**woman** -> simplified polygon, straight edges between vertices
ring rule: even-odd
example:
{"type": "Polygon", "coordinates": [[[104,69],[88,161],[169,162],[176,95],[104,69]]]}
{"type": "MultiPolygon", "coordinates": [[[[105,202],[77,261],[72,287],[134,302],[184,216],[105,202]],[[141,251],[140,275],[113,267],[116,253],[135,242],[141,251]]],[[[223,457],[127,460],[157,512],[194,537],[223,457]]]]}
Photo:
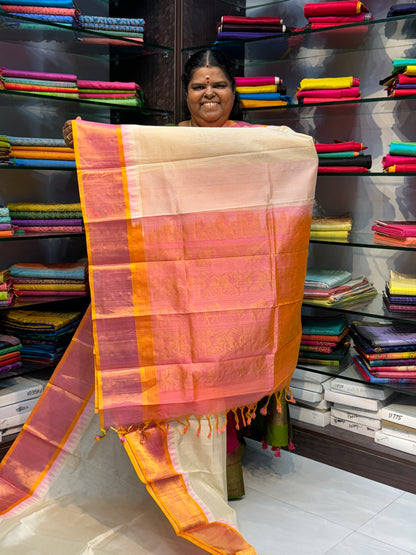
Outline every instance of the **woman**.
{"type": "MultiPolygon", "coordinates": [[[[177,124],[182,127],[249,127],[253,125],[242,120],[242,113],[234,76],[234,64],[218,49],[204,49],[193,54],[186,63],[182,77],[186,102],[187,119],[177,124]]],[[[278,456],[280,447],[291,446],[288,408],[283,397],[281,401],[282,410],[278,413],[275,404],[269,400],[259,403],[256,417],[250,426],[245,426],[244,417],[237,423],[234,415],[229,413],[227,423],[227,477],[228,499],[234,499],[244,496],[244,485],[242,472],[241,457],[244,447],[244,434],[262,442],[265,448],[270,444],[278,456]]],[[[63,135],[67,144],[73,148],[72,125],[69,120],[63,127],[63,135]]]]}

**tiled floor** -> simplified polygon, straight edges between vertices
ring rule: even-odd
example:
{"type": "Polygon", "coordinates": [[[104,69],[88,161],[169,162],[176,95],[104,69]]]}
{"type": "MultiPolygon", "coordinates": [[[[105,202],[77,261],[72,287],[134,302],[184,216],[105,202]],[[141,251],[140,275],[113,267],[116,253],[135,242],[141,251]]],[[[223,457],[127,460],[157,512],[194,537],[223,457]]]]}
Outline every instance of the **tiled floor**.
{"type": "Polygon", "coordinates": [[[246,540],[256,547],[259,555],[279,555],[287,553],[294,555],[393,555],[416,554],[416,495],[411,494],[287,452],[282,452],[280,459],[275,457],[271,451],[263,451],[260,444],[249,440],[244,458],[244,468],[246,492],[245,498],[231,502],[237,514],[240,529],[246,540]]]}

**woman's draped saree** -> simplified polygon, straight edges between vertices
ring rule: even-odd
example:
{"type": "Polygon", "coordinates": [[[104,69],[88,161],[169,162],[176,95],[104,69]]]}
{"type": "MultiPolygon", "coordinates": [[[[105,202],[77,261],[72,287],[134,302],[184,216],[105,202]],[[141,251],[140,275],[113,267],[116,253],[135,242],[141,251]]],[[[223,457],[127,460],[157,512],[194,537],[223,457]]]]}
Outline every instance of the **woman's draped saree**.
{"type": "Polygon", "coordinates": [[[241,536],[225,493],[226,417],[249,424],[260,400],[266,398],[276,406],[287,391],[297,359],[301,333],[300,315],[318,158],[311,138],[284,127],[251,127],[197,128],[99,124],[76,119],[73,127],[79,186],[88,250],[91,305],[59,366],[0,469],[0,548],[17,549],[25,545],[46,546],[44,554],[58,545],[60,553],[171,553],[256,554],[255,549],[241,536]],[[136,473],[177,534],[171,536],[158,519],[148,517],[150,509],[133,478],[136,473]]]}

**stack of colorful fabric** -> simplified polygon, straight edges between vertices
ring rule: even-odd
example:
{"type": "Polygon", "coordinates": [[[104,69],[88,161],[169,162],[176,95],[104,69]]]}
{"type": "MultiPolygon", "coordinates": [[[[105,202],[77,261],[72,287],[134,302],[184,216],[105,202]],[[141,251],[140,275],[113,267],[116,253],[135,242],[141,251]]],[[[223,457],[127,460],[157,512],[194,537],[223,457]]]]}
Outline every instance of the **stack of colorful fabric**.
{"type": "Polygon", "coordinates": [[[9,164],[10,152],[11,149],[10,144],[9,137],[5,135],[0,135],[0,165],[7,165],[9,164]]]}
{"type": "Polygon", "coordinates": [[[141,18],[122,18],[106,17],[87,15],[80,15],[78,21],[79,27],[84,30],[94,31],[89,35],[83,37],[83,42],[100,43],[105,43],[115,45],[123,45],[127,46],[132,45],[143,46],[143,41],[145,20],[141,18]]]}
{"type": "Polygon", "coordinates": [[[312,216],[310,239],[328,240],[347,241],[352,227],[352,219],[351,214],[347,213],[339,216],[325,216],[321,217],[317,216],[312,216]]]}
{"type": "MultiPolygon", "coordinates": [[[[407,173],[416,172],[416,142],[409,142],[391,141],[388,154],[383,157],[382,162],[384,172],[389,173],[407,173]]],[[[415,81],[416,83],[416,76],[415,81]]]]}
{"type": "Polygon", "coordinates": [[[279,17],[272,17],[268,16],[260,17],[228,16],[222,16],[220,22],[217,23],[217,41],[234,40],[243,40],[272,37],[277,34],[286,33],[286,27],[283,23],[283,19],[279,17]]]}
{"type": "Polygon", "coordinates": [[[412,313],[416,312],[416,276],[407,274],[400,273],[394,270],[389,270],[389,279],[385,287],[383,294],[383,300],[385,304],[390,312],[399,312],[412,313]]]}
{"type": "Polygon", "coordinates": [[[71,0],[49,0],[41,2],[34,0],[1,0],[0,6],[2,10],[8,14],[20,17],[24,17],[36,20],[42,23],[53,23],[72,27],[77,22],[79,13],[71,0]]]}
{"type": "Polygon", "coordinates": [[[360,373],[367,381],[377,383],[416,383],[416,324],[408,323],[372,323],[360,321],[353,321],[350,327],[351,335],[354,342],[354,348],[357,354],[353,358],[353,362],[360,373]]]}
{"type": "Polygon", "coordinates": [[[384,86],[388,97],[404,97],[416,95],[416,58],[397,58],[392,60],[393,68],[389,76],[379,81],[380,85],[384,86]]]}
{"type": "Polygon", "coordinates": [[[20,231],[36,233],[63,232],[64,233],[83,233],[83,224],[81,207],[80,203],[21,203],[9,203],[7,207],[10,213],[11,221],[15,231],[20,231]]]}
{"type": "Polygon", "coordinates": [[[292,97],[286,94],[286,87],[283,86],[281,78],[276,76],[267,76],[263,77],[236,77],[236,88],[243,108],[251,108],[272,107],[290,104],[293,104],[292,97]]]}
{"type": "Polygon", "coordinates": [[[21,342],[19,338],[12,335],[8,335],[0,334],[0,376],[2,376],[6,373],[16,370],[22,366],[21,354],[20,353],[22,346],[21,342]]]}
{"type": "Polygon", "coordinates": [[[309,78],[301,79],[296,96],[300,104],[306,104],[330,102],[339,102],[357,100],[361,98],[361,93],[359,89],[360,79],[349,76],[344,77],[309,78]]]}
{"type": "Polygon", "coordinates": [[[115,82],[82,80],[78,80],[79,95],[80,99],[87,101],[118,105],[134,106],[139,107],[143,107],[143,95],[141,87],[137,84],[133,82],[115,82]]]}
{"type": "Polygon", "coordinates": [[[0,307],[10,306],[12,302],[14,297],[12,287],[12,283],[9,269],[0,270],[0,307]]]}
{"type": "Polygon", "coordinates": [[[11,69],[4,67],[0,69],[0,89],[16,93],[33,94],[39,95],[73,99],[78,99],[77,75],[69,74],[29,71],[11,69]]]}
{"type": "Polygon", "coordinates": [[[372,167],[372,159],[371,155],[364,155],[363,150],[367,149],[361,142],[349,141],[347,142],[337,142],[326,144],[324,143],[315,145],[319,160],[318,173],[366,173],[372,167]]]}
{"type": "Polygon", "coordinates": [[[9,237],[13,235],[12,224],[10,214],[8,207],[2,206],[0,206],[0,237],[9,237]]]}
{"type": "Polygon", "coordinates": [[[337,1],[310,3],[305,4],[304,9],[304,14],[309,23],[308,27],[312,30],[349,24],[350,23],[357,23],[373,19],[365,5],[360,0],[343,0],[337,1]]]}
{"type": "Polygon", "coordinates": [[[11,147],[9,163],[13,165],[21,167],[29,166],[34,167],[76,168],[74,149],[67,147],[64,139],[44,138],[13,137],[9,137],[11,147]]]}
{"type": "Polygon", "coordinates": [[[0,322],[1,328],[5,334],[13,335],[19,338],[22,344],[20,352],[22,362],[27,369],[40,369],[56,365],[69,343],[82,317],[82,311],[48,311],[20,309],[5,311],[0,322]]]}
{"type": "Polygon", "coordinates": [[[51,264],[29,263],[20,263],[12,265],[9,269],[14,293],[19,297],[23,297],[27,299],[30,297],[84,297],[88,291],[87,268],[87,263],[63,263],[51,264]]]}
{"type": "Polygon", "coordinates": [[[347,305],[359,303],[370,299],[377,294],[377,291],[364,275],[360,276],[356,278],[352,278],[351,272],[343,270],[335,270],[312,268],[307,268],[304,290],[304,300],[308,305],[312,305],[328,307],[341,307],[347,305]]]}
{"type": "Polygon", "coordinates": [[[374,242],[376,243],[397,246],[409,246],[413,247],[416,246],[416,221],[396,221],[376,220],[371,228],[374,232],[374,242]]]}
{"type": "Polygon", "coordinates": [[[349,328],[348,323],[344,316],[328,317],[320,317],[302,316],[302,334],[298,362],[309,363],[321,365],[340,365],[345,359],[349,351],[349,328]]]}

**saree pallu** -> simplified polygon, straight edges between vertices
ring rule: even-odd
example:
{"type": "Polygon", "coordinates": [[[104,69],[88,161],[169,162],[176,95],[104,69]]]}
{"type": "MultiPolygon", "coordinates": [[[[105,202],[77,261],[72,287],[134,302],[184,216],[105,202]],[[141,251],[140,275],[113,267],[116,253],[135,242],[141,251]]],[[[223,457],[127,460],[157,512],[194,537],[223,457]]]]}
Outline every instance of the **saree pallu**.
{"type": "MultiPolygon", "coordinates": [[[[62,362],[52,382],[64,375],[69,387],[79,387],[71,372],[82,372],[96,387],[95,406],[107,436],[98,443],[102,465],[116,429],[136,473],[169,520],[177,534],[212,554],[251,555],[256,552],[238,533],[231,510],[226,507],[224,485],[226,415],[240,411],[247,422],[261,398],[276,408],[288,387],[297,360],[301,331],[300,317],[317,165],[317,158],[312,139],[283,127],[215,128],[116,126],[74,121],[73,128],[91,274],[92,306],[65,358],[75,357],[75,365],[62,362]]],[[[78,425],[79,415],[86,415],[89,387],[72,396],[70,408],[61,412],[64,422],[44,430],[41,437],[54,438],[49,453],[41,446],[31,470],[26,474],[19,494],[15,488],[25,442],[39,437],[32,417],[27,426],[34,432],[22,435],[3,465],[4,511],[16,504],[16,517],[21,499],[35,491],[37,482],[48,475],[48,465],[63,453],[66,437],[78,425]]],[[[93,496],[93,511],[111,512],[111,495],[105,491],[93,496]]],[[[45,400],[51,409],[60,390],[48,388],[33,417],[42,417],[45,400]]],[[[131,532],[139,545],[143,543],[143,520],[131,532]]],[[[100,541],[96,526],[88,540],[91,551],[100,541]]],[[[71,540],[86,537],[86,525],[71,540]]],[[[91,487],[77,484],[81,497],[91,487]]],[[[124,463],[117,471],[117,476],[127,474],[124,463]]],[[[130,515],[122,502],[125,519],[130,515]]]]}

